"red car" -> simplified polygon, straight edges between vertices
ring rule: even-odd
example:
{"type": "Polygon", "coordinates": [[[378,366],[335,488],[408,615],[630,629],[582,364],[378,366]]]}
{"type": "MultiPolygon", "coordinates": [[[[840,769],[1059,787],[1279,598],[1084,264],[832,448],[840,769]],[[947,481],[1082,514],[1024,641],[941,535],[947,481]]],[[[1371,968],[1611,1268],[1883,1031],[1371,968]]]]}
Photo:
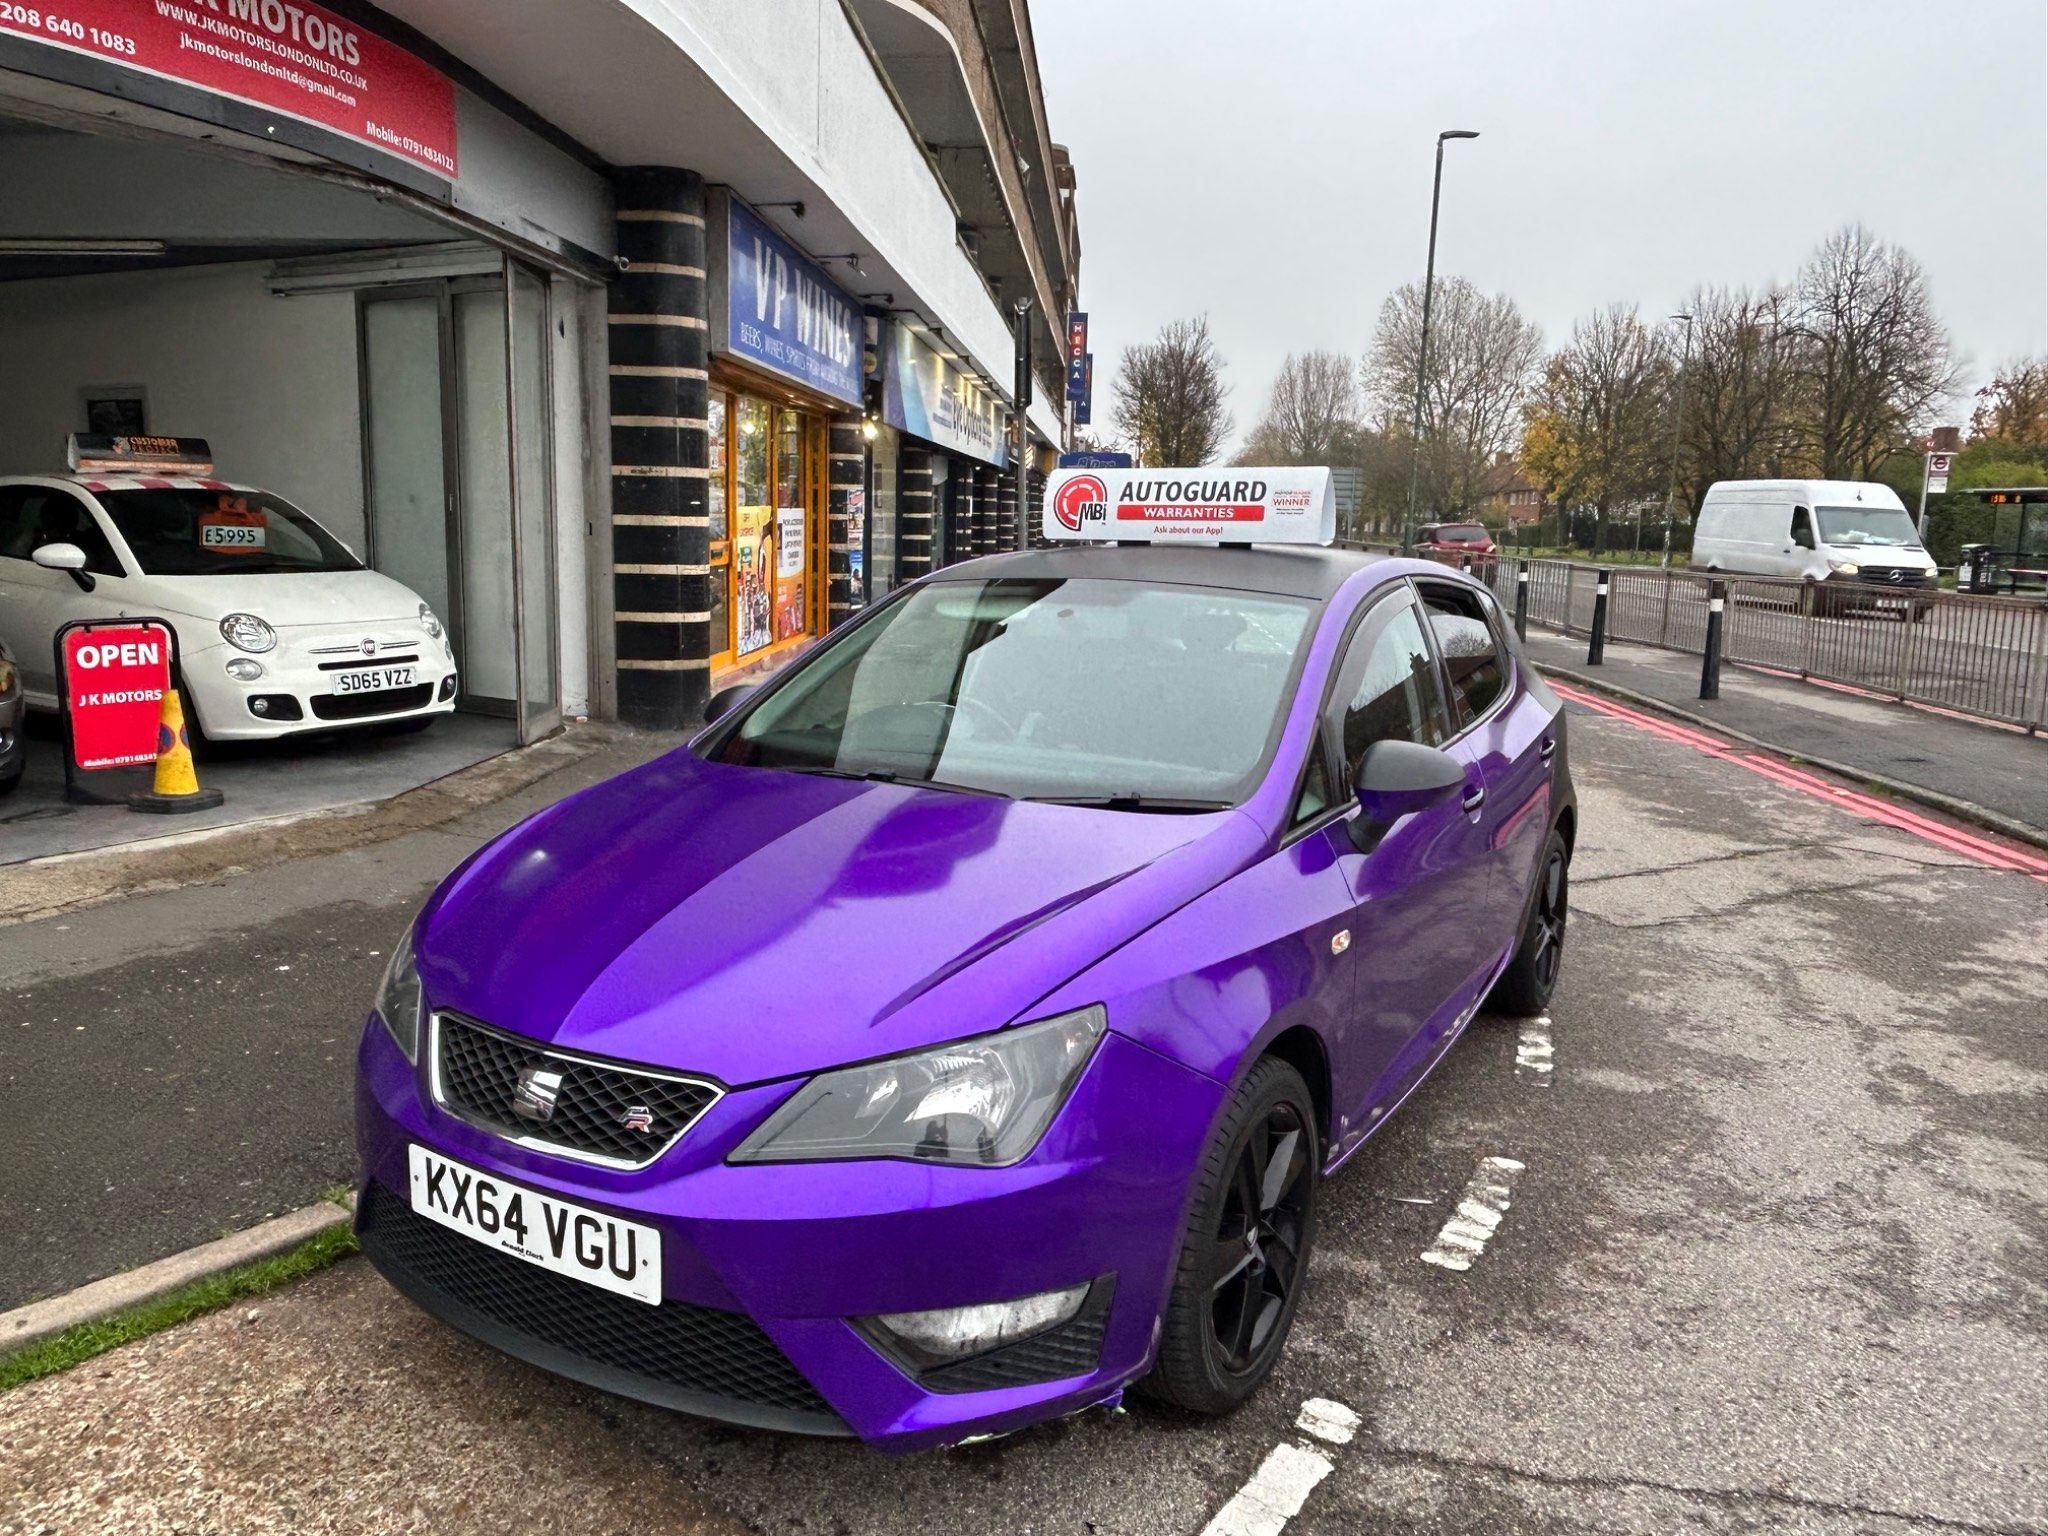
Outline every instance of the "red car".
{"type": "Polygon", "coordinates": [[[1415,552],[1418,556],[1457,563],[1460,556],[1493,556],[1496,552],[1494,544],[1484,527],[1477,523],[1462,522],[1423,525],[1416,531],[1415,552]]]}

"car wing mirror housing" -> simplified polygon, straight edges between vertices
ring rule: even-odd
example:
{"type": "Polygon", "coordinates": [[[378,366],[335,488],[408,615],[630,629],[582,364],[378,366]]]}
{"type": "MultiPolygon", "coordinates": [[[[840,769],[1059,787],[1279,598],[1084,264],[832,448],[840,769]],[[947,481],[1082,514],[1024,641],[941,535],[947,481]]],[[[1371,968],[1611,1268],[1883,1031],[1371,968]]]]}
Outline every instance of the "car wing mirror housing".
{"type": "Polygon", "coordinates": [[[83,550],[74,543],[58,542],[44,545],[34,550],[31,557],[34,563],[46,569],[67,571],[83,591],[94,591],[94,579],[85,569],[87,558],[83,550]]]}
{"type": "Polygon", "coordinates": [[[1463,786],[1466,772],[1459,761],[1443,750],[1407,741],[1385,740],[1370,745],[1360,764],[1355,789],[1363,815],[1355,827],[1374,836],[1405,816],[1441,802],[1463,786]]]}
{"type": "Polygon", "coordinates": [[[735,683],[719,690],[711,696],[705,707],[704,717],[707,724],[712,723],[730,714],[743,703],[754,690],[754,685],[745,683],[735,683]]]}

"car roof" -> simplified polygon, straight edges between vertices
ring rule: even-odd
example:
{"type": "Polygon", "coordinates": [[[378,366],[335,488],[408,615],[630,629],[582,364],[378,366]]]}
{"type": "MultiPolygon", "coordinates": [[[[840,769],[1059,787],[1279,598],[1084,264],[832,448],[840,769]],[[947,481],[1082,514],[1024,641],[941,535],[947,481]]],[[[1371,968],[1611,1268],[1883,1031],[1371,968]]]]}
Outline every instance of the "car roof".
{"type": "Polygon", "coordinates": [[[94,493],[131,490],[194,489],[244,493],[260,491],[258,487],[235,484],[217,479],[177,475],[150,475],[80,472],[62,472],[49,474],[16,475],[0,478],[0,485],[53,485],[72,486],[94,493]]]}
{"type": "Polygon", "coordinates": [[[945,568],[932,579],[1109,579],[1213,587],[1327,601],[1357,572],[1391,560],[1387,555],[1323,546],[1276,546],[1194,547],[1147,544],[1072,544],[973,559],[945,568]]]}

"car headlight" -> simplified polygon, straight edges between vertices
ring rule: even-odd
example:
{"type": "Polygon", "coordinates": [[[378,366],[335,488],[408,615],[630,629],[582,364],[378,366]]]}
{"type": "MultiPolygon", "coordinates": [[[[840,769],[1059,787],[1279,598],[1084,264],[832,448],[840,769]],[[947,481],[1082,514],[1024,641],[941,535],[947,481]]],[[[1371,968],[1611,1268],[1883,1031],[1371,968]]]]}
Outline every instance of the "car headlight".
{"type": "Polygon", "coordinates": [[[227,615],[220,623],[220,633],[228,643],[245,652],[266,653],[275,648],[277,641],[275,631],[261,618],[247,612],[227,615]]]}
{"type": "Polygon", "coordinates": [[[418,610],[418,618],[421,629],[431,638],[438,639],[443,636],[443,627],[438,618],[427,604],[421,603],[418,610]]]}
{"type": "Polygon", "coordinates": [[[422,1001],[422,988],[415,962],[411,930],[407,930],[391,956],[378,987],[373,1004],[374,1011],[409,1062],[416,1062],[422,1001]]]}
{"type": "Polygon", "coordinates": [[[1860,574],[1861,568],[1859,563],[1829,560],[1829,564],[1832,571],[1837,574],[1848,576],[1855,576],[1860,574]]]}
{"type": "Polygon", "coordinates": [[[1042,1137],[1106,1030],[1106,1011],[1099,1005],[1034,1024],[951,1044],[921,1053],[822,1074],[804,1085],[729,1157],[735,1164],[891,1158],[979,1167],[1005,1167],[1026,1157],[1042,1137]]]}

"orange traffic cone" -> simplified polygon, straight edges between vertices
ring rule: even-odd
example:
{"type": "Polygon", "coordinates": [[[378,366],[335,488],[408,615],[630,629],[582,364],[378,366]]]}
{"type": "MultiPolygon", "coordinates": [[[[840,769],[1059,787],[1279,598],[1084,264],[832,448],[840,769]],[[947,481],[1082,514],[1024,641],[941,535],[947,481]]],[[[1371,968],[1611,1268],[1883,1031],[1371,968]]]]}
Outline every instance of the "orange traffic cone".
{"type": "Polygon", "coordinates": [[[225,798],[219,790],[203,790],[198,783],[180,697],[175,689],[167,689],[163,696],[153,791],[132,796],[129,804],[134,810],[155,813],[180,813],[219,807],[225,798]]]}

